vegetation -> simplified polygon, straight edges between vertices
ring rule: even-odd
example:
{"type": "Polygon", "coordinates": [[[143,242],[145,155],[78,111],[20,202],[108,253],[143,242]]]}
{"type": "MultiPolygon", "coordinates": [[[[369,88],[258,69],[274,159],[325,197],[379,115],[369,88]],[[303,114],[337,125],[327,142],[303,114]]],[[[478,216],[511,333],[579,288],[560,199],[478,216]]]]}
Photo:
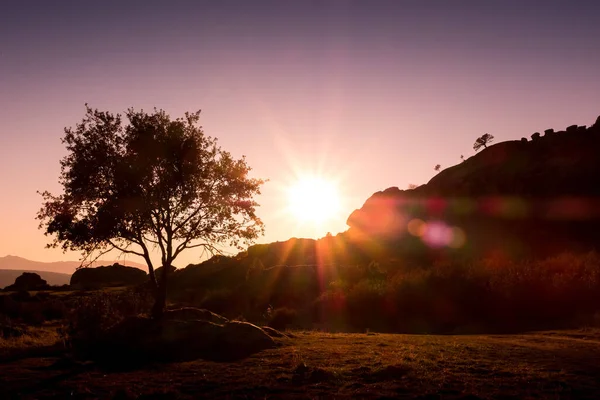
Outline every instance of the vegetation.
{"type": "MultiPolygon", "coordinates": [[[[317,240],[301,239],[252,246],[231,258],[219,254],[200,264],[176,270],[171,261],[186,248],[198,245],[213,253],[226,241],[242,248],[259,234],[263,226],[254,213],[254,197],[263,181],[248,178],[245,160],[234,161],[196,126],[198,113],[173,122],[160,110],[151,115],[129,111],[130,126],[122,127],[119,116],[88,110],[88,116],[64,138],[70,153],[63,161],[62,181],[66,193],[58,197],[45,193],[46,203],[38,215],[47,234],[56,236],[52,245],[82,250],[89,259],[113,248],[147,257],[148,246],[156,245],[163,255],[159,269],[148,263],[152,287],[147,287],[145,272],[119,266],[77,271],[72,283],[134,284],[138,286],[90,291],[49,291],[39,276],[24,275],[17,290],[0,295],[0,343],[1,373],[9,378],[0,390],[0,397],[62,397],[68,396],[136,398],[146,395],[179,398],[234,396],[263,398],[274,393],[303,397],[390,397],[423,395],[438,398],[534,397],[539,398],[593,398],[598,390],[597,345],[600,341],[600,260],[594,234],[598,221],[591,198],[599,194],[595,178],[598,165],[593,144],[600,140],[600,127],[569,127],[565,134],[548,130],[542,140],[498,144],[407,192],[394,187],[375,194],[348,218],[349,231],[317,240]],[[111,375],[111,388],[106,387],[106,369],[133,367],[152,362],[152,368],[111,375]],[[443,336],[407,336],[387,333],[447,334],[443,336]],[[201,360],[238,361],[234,364],[209,364],[201,360]],[[220,208],[215,211],[201,209],[205,203],[220,208]],[[528,200],[545,197],[559,201],[528,200]],[[551,182],[539,176],[545,170],[551,182]],[[215,194],[206,188],[221,187],[215,194]]],[[[479,138],[483,148],[494,138],[479,138]]]]}
{"type": "Polygon", "coordinates": [[[486,148],[487,148],[488,143],[489,144],[494,140],[494,136],[488,133],[484,133],[481,137],[477,138],[473,146],[474,151],[478,151],[481,147],[486,148]]]}
{"type": "Polygon", "coordinates": [[[415,263],[408,260],[388,260],[361,262],[359,257],[345,265],[309,265],[266,267],[255,271],[257,259],[221,259],[217,265],[207,263],[186,268],[174,274],[170,296],[173,302],[207,308],[232,318],[242,316],[249,321],[281,328],[311,329],[318,328],[334,331],[363,331],[419,333],[505,332],[579,325],[583,322],[593,320],[600,311],[600,256],[594,252],[582,254],[567,253],[537,261],[512,261],[498,255],[472,261],[456,260],[438,261],[432,265],[415,263]]]}
{"type": "Polygon", "coordinates": [[[153,314],[158,317],[164,309],[168,275],[174,260],[186,249],[201,248],[210,253],[218,252],[221,245],[227,244],[241,248],[263,233],[263,225],[255,212],[257,204],[253,199],[258,194],[263,181],[247,177],[250,169],[243,158],[236,160],[227,152],[218,147],[215,139],[205,135],[198,125],[200,112],[186,113],[185,117],[172,120],[162,109],[149,113],[130,109],[124,114],[129,123],[124,125],[121,115],[94,110],[86,106],[86,116],[75,128],[66,128],[63,140],[68,153],[61,161],[62,172],[59,180],[65,193],[57,196],[43,191],[44,204],[37,216],[46,234],[55,237],[49,246],[82,251],[85,259],[90,260],[114,249],[143,258],[147,264],[156,299],[153,314]],[[161,251],[162,279],[157,279],[150,253],[155,246],[161,251]]]}
{"type": "Polygon", "coordinates": [[[600,332],[596,329],[551,331],[521,335],[486,336],[452,336],[369,334],[332,334],[316,332],[296,332],[293,339],[279,339],[280,346],[234,363],[218,363],[201,360],[163,365],[117,373],[89,364],[69,363],[50,357],[17,361],[0,365],[3,383],[0,387],[0,398],[114,398],[125,399],[148,398],[181,399],[210,398],[268,398],[273,397],[300,398],[379,399],[383,398],[462,399],[507,399],[511,398],[560,399],[594,399],[600,390],[600,370],[598,366],[600,332]]]}

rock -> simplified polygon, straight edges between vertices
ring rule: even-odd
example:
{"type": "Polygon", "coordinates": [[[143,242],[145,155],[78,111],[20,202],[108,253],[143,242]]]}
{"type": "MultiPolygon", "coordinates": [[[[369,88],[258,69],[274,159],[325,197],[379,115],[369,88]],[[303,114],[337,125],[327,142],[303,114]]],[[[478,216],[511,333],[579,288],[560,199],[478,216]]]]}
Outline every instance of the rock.
{"type": "Polygon", "coordinates": [[[4,290],[11,291],[21,291],[40,290],[47,289],[48,287],[47,281],[43,279],[37,273],[25,272],[23,274],[16,278],[15,283],[5,288],[4,290]]]}
{"type": "Polygon", "coordinates": [[[278,338],[285,337],[289,337],[284,333],[279,331],[271,327],[266,326],[262,326],[261,329],[266,332],[269,336],[278,338]]]}
{"type": "Polygon", "coordinates": [[[244,358],[252,354],[262,350],[275,347],[275,342],[267,333],[257,326],[246,322],[231,321],[223,326],[223,333],[219,335],[218,342],[222,347],[223,352],[221,354],[228,359],[235,359],[244,358]]]}
{"type": "Polygon", "coordinates": [[[71,277],[70,284],[74,289],[96,289],[105,287],[128,286],[133,286],[147,282],[148,276],[146,272],[137,268],[124,266],[116,263],[111,266],[104,266],[92,268],[82,268],[77,270],[71,277]]]}
{"type": "Polygon", "coordinates": [[[566,131],[568,133],[573,133],[577,132],[578,126],[579,125],[572,125],[568,127],[567,126],[566,131]]]}
{"type": "Polygon", "coordinates": [[[217,314],[205,309],[201,309],[190,307],[184,307],[178,309],[168,310],[164,312],[163,318],[167,320],[180,320],[184,321],[193,320],[199,320],[208,321],[213,323],[223,325],[230,321],[221,315],[217,314]]]}
{"type": "MultiPolygon", "coordinates": [[[[549,136],[555,133],[554,129],[546,129],[544,132],[544,134],[545,136],[549,136]]],[[[539,133],[538,136],[539,138],[539,133]]]]}
{"type": "Polygon", "coordinates": [[[265,349],[275,347],[273,339],[257,326],[241,322],[231,322],[221,325],[202,320],[165,319],[158,321],[143,317],[134,317],[126,320],[110,329],[99,343],[79,343],[78,347],[84,351],[79,353],[112,367],[129,366],[155,361],[169,362],[194,360],[199,358],[216,361],[231,361],[241,359],[265,349]]]}

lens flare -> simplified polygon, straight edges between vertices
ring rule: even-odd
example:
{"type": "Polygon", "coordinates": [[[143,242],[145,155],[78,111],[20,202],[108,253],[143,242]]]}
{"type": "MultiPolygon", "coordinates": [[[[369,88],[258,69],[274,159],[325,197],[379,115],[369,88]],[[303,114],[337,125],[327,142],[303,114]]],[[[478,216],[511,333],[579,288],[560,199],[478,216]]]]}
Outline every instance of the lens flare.
{"type": "Polygon", "coordinates": [[[467,239],[464,230],[459,227],[454,226],[449,226],[442,221],[434,221],[426,222],[420,219],[416,218],[408,222],[407,229],[410,234],[421,239],[427,246],[434,248],[449,247],[454,249],[458,249],[465,245],[467,239]]]}

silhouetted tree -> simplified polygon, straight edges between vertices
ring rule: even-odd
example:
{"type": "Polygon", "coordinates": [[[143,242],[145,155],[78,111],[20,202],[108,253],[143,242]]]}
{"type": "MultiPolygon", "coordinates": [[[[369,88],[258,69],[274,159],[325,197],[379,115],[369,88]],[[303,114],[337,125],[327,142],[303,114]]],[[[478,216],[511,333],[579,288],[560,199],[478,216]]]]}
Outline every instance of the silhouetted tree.
{"type": "Polygon", "coordinates": [[[494,136],[488,133],[485,133],[485,134],[478,138],[476,140],[473,146],[474,150],[477,151],[482,147],[487,148],[487,145],[491,143],[494,139],[494,136]]]}
{"type": "Polygon", "coordinates": [[[168,276],[174,260],[186,249],[201,248],[211,254],[220,253],[222,245],[230,245],[241,249],[243,245],[248,245],[264,231],[262,222],[254,211],[258,205],[253,199],[259,192],[264,180],[248,178],[250,168],[243,157],[237,160],[217,146],[216,139],[206,136],[198,124],[200,112],[186,113],[184,117],[173,120],[161,109],[150,113],[129,109],[125,114],[129,124],[123,124],[121,115],[91,109],[86,104],[86,116],[75,128],[66,128],[63,140],[68,153],[61,161],[60,183],[65,193],[56,197],[47,191],[42,193],[44,203],[37,216],[46,235],[55,237],[48,247],[60,247],[64,250],[78,250],[82,252],[83,262],[95,259],[112,250],[139,256],[145,260],[155,295],[154,316],[160,317],[165,306],[168,276]],[[161,276],[157,279],[151,257],[152,249],[158,249],[161,257],[161,276]]]}
{"type": "Polygon", "coordinates": [[[419,186],[415,184],[413,184],[412,183],[408,185],[408,189],[411,190],[415,189],[419,186]]]}
{"type": "Polygon", "coordinates": [[[464,160],[464,155],[461,155],[460,157],[463,162],[464,160]]]}
{"type": "Polygon", "coordinates": [[[441,165],[439,164],[437,164],[434,168],[434,169],[436,172],[440,170],[441,169],[441,165]]]}

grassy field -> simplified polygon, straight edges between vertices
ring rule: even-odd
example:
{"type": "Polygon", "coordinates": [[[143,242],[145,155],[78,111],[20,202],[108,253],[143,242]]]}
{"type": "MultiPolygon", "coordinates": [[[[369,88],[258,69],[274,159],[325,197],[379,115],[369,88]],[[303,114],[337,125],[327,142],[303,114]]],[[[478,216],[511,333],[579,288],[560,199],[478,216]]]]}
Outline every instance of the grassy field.
{"type": "Polygon", "coordinates": [[[9,361],[0,364],[0,398],[15,399],[71,398],[84,399],[108,398],[127,399],[143,398],[164,399],[223,398],[401,398],[444,399],[591,399],[600,396],[600,329],[538,332],[519,335],[444,336],[377,334],[332,334],[312,332],[296,332],[293,337],[280,342],[280,347],[262,352],[239,362],[217,363],[199,360],[193,362],[152,365],[140,370],[114,372],[103,370],[91,364],[71,362],[48,355],[9,361]]]}

